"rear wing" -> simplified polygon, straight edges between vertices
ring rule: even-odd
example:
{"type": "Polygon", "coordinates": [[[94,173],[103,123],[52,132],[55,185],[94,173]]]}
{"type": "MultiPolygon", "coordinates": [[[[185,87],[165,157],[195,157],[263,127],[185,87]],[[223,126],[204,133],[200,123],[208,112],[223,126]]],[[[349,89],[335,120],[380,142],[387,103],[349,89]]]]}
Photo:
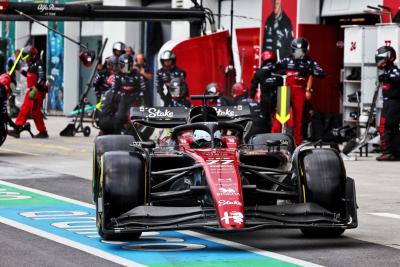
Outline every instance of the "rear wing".
{"type": "Polygon", "coordinates": [[[252,112],[249,105],[237,105],[235,106],[228,106],[214,107],[217,113],[218,118],[221,119],[226,120],[230,120],[240,118],[248,118],[252,117],[252,112]]]}
{"type": "Polygon", "coordinates": [[[132,107],[130,110],[130,118],[133,123],[139,123],[148,126],[158,128],[171,128],[180,125],[185,124],[189,115],[190,108],[184,107],[142,107],[132,107]]]}
{"type": "MultiPolygon", "coordinates": [[[[130,110],[130,115],[131,121],[135,123],[139,123],[147,126],[159,128],[171,128],[179,125],[186,124],[189,120],[189,115],[191,108],[183,107],[145,107],[132,107],[130,110]]],[[[233,106],[212,107],[216,110],[218,118],[224,121],[237,119],[240,118],[249,118],[253,115],[251,110],[248,105],[239,105],[233,106]]]]}

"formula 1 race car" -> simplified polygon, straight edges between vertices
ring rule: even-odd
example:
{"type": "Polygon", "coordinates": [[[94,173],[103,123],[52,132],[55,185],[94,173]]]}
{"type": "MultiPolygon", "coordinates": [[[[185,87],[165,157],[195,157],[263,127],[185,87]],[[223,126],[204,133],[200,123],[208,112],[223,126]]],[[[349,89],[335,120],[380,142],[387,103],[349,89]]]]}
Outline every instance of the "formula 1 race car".
{"type": "Polygon", "coordinates": [[[162,141],[142,140],[140,134],[100,136],[95,139],[93,178],[93,192],[96,208],[98,233],[105,239],[136,239],[145,231],[188,229],[200,229],[217,232],[256,230],[266,228],[299,228],[305,235],[334,237],[341,235],[346,229],[357,228],[357,210],[354,180],[346,176],[344,165],[338,152],[334,149],[303,145],[296,148],[292,136],[268,133],[246,136],[250,129],[252,113],[249,107],[241,106],[213,108],[206,105],[207,96],[191,96],[203,100],[203,105],[191,109],[184,107],[169,108],[159,107],[137,107],[131,109],[132,125],[141,124],[152,127],[170,129],[169,142],[162,141]]]}

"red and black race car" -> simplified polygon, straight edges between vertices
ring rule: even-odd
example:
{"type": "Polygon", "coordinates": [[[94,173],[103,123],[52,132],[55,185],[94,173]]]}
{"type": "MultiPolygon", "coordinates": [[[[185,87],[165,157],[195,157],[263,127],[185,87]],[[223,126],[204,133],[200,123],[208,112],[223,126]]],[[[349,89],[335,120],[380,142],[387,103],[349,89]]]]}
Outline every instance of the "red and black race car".
{"type": "Polygon", "coordinates": [[[95,141],[94,154],[93,192],[96,206],[98,232],[105,239],[136,239],[142,232],[175,229],[201,229],[219,232],[254,230],[266,228],[299,228],[305,235],[338,236],[348,229],[357,227],[357,210],[354,180],[346,176],[344,165],[337,150],[305,145],[296,148],[291,136],[283,134],[257,134],[250,136],[252,111],[246,106],[224,107],[215,108],[205,105],[206,97],[202,96],[204,105],[193,108],[136,107],[131,110],[132,125],[141,124],[150,127],[170,129],[161,142],[143,140],[134,126],[132,135],[98,136],[95,141]]]}

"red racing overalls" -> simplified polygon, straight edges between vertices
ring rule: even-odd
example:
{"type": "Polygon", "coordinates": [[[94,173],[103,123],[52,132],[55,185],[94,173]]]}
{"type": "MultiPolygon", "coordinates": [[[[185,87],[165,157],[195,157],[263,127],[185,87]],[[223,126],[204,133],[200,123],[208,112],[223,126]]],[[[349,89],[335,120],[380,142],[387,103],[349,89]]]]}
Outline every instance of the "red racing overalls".
{"type": "MultiPolygon", "coordinates": [[[[317,77],[324,77],[325,73],[324,72],[317,62],[308,57],[303,59],[295,59],[291,57],[283,58],[276,66],[277,70],[284,70],[286,75],[296,75],[294,76],[290,76],[286,79],[286,83],[290,88],[291,118],[288,123],[288,126],[293,126],[293,136],[297,145],[301,144],[303,140],[302,132],[303,116],[303,109],[306,99],[305,95],[307,83],[308,80],[311,75],[317,77]]],[[[273,134],[281,132],[281,124],[274,116],[274,121],[272,129],[273,134]]]]}
{"type": "Polygon", "coordinates": [[[38,131],[43,133],[47,131],[44,123],[43,116],[41,109],[45,97],[47,92],[45,73],[43,68],[39,61],[37,61],[30,65],[26,74],[27,80],[27,86],[28,88],[25,95],[24,101],[21,107],[15,123],[18,126],[23,126],[26,122],[29,114],[31,114],[33,120],[38,131]],[[31,100],[30,95],[32,90],[36,90],[34,97],[31,100]]]}

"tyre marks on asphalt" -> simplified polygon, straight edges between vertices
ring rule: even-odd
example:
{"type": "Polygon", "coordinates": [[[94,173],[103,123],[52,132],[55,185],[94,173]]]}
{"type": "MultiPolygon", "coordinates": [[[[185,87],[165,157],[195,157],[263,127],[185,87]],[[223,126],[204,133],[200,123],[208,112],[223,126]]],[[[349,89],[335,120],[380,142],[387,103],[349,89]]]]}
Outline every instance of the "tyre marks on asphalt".
{"type": "Polygon", "coordinates": [[[376,216],[389,218],[396,219],[400,220],[400,215],[391,213],[368,213],[368,214],[376,216]]]}
{"type": "Polygon", "coordinates": [[[30,139],[25,140],[14,140],[7,142],[5,147],[0,148],[0,151],[3,151],[34,156],[57,155],[66,156],[80,153],[82,154],[91,152],[93,142],[88,141],[82,142],[73,142],[61,139],[57,140],[60,142],[56,142],[55,140],[49,140],[41,141],[33,143],[30,139]],[[64,141],[66,143],[71,143],[68,145],[63,145],[64,141]],[[40,153],[36,153],[39,149],[40,153]]]}
{"type": "Polygon", "coordinates": [[[25,165],[13,163],[2,161],[0,161],[0,178],[4,180],[17,179],[35,179],[54,178],[58,178],[60,174],[56,173],[52,171],[48,171],[43,169],[25,165]]]}
{"type": "Polygon", "coordinates": [[[34,189],[0,181],[0,222],[43,237],[115,262],[127,266],[190,266],[282,266],[320,266],[311,263],[278,254],[260,250],[233,242],[189,231],[171,231],[147,233],[138,241],[122,242],[102,242],[96,233],[95,216],[95,211],[92,205],[34,189]]]}
{"type": "Polygon", "coordinates": [[[31,156],[43,156],[40,154],[27,152],[13,149],[10,149],[2,147],[0,151],[0,155],[5,153],[2,153],[3,151],[8,152],[24,155],[31,156]]]}

